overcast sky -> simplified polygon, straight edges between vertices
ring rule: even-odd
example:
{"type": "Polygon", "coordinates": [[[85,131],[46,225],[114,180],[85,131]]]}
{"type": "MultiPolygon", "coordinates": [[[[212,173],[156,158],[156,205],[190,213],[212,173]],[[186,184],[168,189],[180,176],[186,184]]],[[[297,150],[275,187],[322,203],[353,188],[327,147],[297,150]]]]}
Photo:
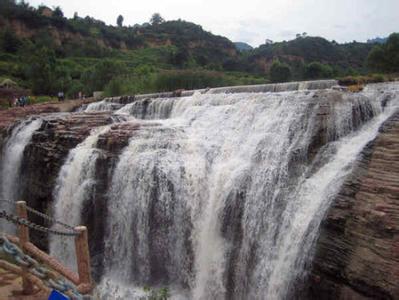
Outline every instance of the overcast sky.
{"type": "Polygon", "coordinates": [[[399,0],[239,0],[143,0],[139,1],[129,0],[63,0],[27,0],[31,5],[36,6],[42,3],[50,7],[60,6],[67,17],[72,17],[74,12],[78,12],[79,16],[84,17],[88,15],[105,22],[114,25],[119,14],[123,15],[125,25],[141,24],[148,21],[154,12],[158,12],[167,20],[181,19],[199,24],[206,30],[216,34],[225,36],[234,41],[246,42],[254,46],[264,43],[265,39],[276,41],[293,39],[296,33],[306,32],[310,35],[323,37],[340,42],[346,42],[355,40],[362,41],[378,36],[384,37],[393,32],[399,32],[399,0]]]}

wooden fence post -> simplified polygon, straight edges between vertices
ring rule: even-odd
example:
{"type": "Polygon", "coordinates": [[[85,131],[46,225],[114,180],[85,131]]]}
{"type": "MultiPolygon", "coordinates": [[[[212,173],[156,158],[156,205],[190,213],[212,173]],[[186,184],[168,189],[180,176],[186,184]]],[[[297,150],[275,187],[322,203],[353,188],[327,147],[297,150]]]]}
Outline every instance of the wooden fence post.
{"type": "Polygon", "coordinates": [[[90,260],[90,256],[88,242],[88,237],[87,228],[84,226],[79,226],[74,228],[79,234],[75,238],[75,245],[77,264],[80,284],[87,284],[91,285],[92,283],[91,273],[90,260]]]}
{"type": "MultiPolygon", "coordinates": [[[[22,225],[18,225],[18,234],[20,246],[23,251],[24,251],[25,244],[29,242],[29,228],[26,226],[22,225]]],[[[33,294],[34,290],[34,288],[32,282],[30,282],[26,276],[22,276],[22,278],[23,294],[28,295],[29,295],[33,294]]],[[[17,215],[21,218],[28,219],[27,211],[26,206],[26,202],[24,201],[19,201],[16,203],[17,215]]],[[[28,274],[29,273],[27,268],[26,267],[22,267],[24,274],[28,274]]]]}

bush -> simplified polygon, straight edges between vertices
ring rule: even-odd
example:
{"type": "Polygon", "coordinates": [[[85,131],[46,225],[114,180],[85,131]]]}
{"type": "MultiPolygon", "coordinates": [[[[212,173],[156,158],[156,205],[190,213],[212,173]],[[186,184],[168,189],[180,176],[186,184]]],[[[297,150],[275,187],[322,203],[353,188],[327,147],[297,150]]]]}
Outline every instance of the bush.
{"type": "Polygon", "coordinates": [[[83,73],[82,77],[83,81],[86,85],[86,92],[90,93],[94,91],[99,91],[103,90],[108,83],[114,78],[127,73],[127,69],[122,63],[118,61],[114,61],[110,59],[106,59],[97,63],[94,67],[87,70],[83,73]]]}
{"type": "Polygon", "coordinates": [[[70,98],[74,99],[78,98],[78,96],[79,92],[83,92],[85,90],[84,86],[80,81],[76,80],[72,80],[67,87],[66,92],[67,97],[70,98]]]}
{"type": "Polygon", "coordinates": [[[271,66],[270,71],[270,78],[272,82],[285,82],[290,80],[291,76],[291,71],[288,65],[284,63],[282,63],[278,61],[274,61],[271,66]]]}
{"type": "Polygon", "coordinates": [[[382,74],[369,74],[371,75],[363,76],[348,76],[341,78],[338,79],[339,84],[345,86],[361,86],[365,84],[371,83],[375,83],[389,81],[391,80],[391,78],[382,74]]]}
{"type": "Polygon", "coordinates": [[[14,32],[8,29],[6,29],[1,33],[0,38],[0,45],[2,49],[6,52],[11,53],[16,53],[21,46],[22,44],[21,40],[18,38],[14,32]]]}
{"type": "Polygon", "coordinates": [[[159,74],[155,82],[155,86],[158,91],[171,91],[179,89],[184,89],[188,90],[229,85],[229,81],[224,77],[222,73],[215,72],[209,71],[199,71],[183,70],[181,71],[164,71],[159,74]]]}
{"type": "Polygon", "coordinates": [[[389,36],[387,42],[383,45],[378,45],[373,48],[370,52],[367,59],[367,64],[370,69],[374,71],[385,72],[399,72],[399,33],[394,33],[389,36]]]}
{"type": "Polygon", "coordinates": [[[155,82],[157,75],[153,73],[149,73],[145,75],[136,73],[130,75],[118,76],[114,78],[105,86],[104,91],[104,95],[107,96],[130,95],[140,94],[147,93],[156,92],[155,82]]]}
{"type": "Polygon", "coordinates": [[[114,78],[105,86],[104,91],[105,95],[110,97],[111,96],[119,96],[123,94],[124,94],[123,83],[123,79],[118,77],[117,77],[115,78],[114,78]]]}
{"type": "Polygon", "coordinates": [[[28,63],[26,64],[25,71],[27,77],[31,84],[32,90],[34,94],[52,94],[56,92],[56,88],[54,86],[56,79],[56,60],[55,56],[54,51],[46,48],[42,48],[40,49],[36,49],[28,59],[28,63]]]}
{"type": "Polygon", "coordinates": [[[383,71],[387,68],[386,66],[387,64],[385,56],[385,52],[382,46],[376,45],[370,52],[368,56],[367,63],[368,67],[372,70],[377,71],[383,71]]]}
{"type": "Polygon", "coordinates": [[[201,70],[166,70],[156,73],[154,69],[148,66],[140,66],[134,70],[133,74],[114,77],[105,87],[104,92],[105,96],[130,95],[156,92],[173,91],[180,89],[190,90],[210,87],[214,87],[247,84],[261,84],[266,82],[265,78],[259,78],[240,73],[229,73],[229,74],[211,71],[201,70]]]}
{"type": "Polygon", "coordinates": [[[333,75],[333,69],[328,65],[322,64],[318,62],[312,62],[305,67],[305,78],[308,79],[314,79],[331,78],[333,75]]]}

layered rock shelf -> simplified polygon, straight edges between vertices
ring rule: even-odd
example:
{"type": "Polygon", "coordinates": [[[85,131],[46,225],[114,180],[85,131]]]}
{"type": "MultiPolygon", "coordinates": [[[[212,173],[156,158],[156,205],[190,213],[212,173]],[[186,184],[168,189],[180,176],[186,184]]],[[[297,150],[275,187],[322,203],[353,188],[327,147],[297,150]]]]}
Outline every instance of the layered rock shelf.
{"type": "Polygon", "coordinates": [[[345,183],[342,189],[329,210],[322,224],[311,275],[310,294],[312,299],[399,299],[399,113],[397,113],[381,127],[379,137],[365,149],[352,175],[345,183]]]}
{"type": "MultiPolygon", "coordinates": [[[[313,258],[304,282],[295,283],[295,295],[289,296],[307,299],[399,299],[399,112],[395,112],[380,128],[378,136],[365,147],[356,161],[352,172],[332,201],[322,221],[314,248],[313,258]]],[[[108,224],[108,204],[112,203],[109,196],[115,169],[124,151],[135,138],[146,141],[150,133],[156,133],[155,144],[159,142],[161,151],[173,144],[175,151],[180,151],[179,147],[185,147],[186,134],[184,126],[170,133],[167,139],[160,139],[162,130],[171,130],[160,119],[138,120],[126,114],[117,115],[110,111],[64,113],[77,109],[77,103],[62,107],[55,105],[33,106],[25,109],[21,108],[0,112],[0,142],[9,135],[14,123],[25,117],[36,118],[39,114],[42,121],[40,128],[34,132],[31,141],[25,148],[21,166],[20,187],[23,199],[31,206],[51,215],[57,178],[71,150],[91,136],[95,128],[107,128],[98,137],[95,146],[98,156],[95,161],[95,189],[82,204],[81,221],[88,227],[90,234],[90,249],[95,280],[99,280],[104,273],[105,236],[108,224]]],[[[372,108],[367,95],[359,94],[354,97],[346,92],[329,89],[321,89],[317,91],[306,91],[302,94],[309,108],[302,117],[313,121],[307,147],[290,152],[287,171],[293,179],[302,176],[304,166],[311,166],[310,174],[323,167],[325,160],[318,161],[320,154],[329,144],[338,142],[344,136],[348,135],[376,117],[376,111],[372,108]],[[337,117],[336,107],[341,103],[349,103],[347,115],[351,116],[347,131],[331,126],[331,120],[337,117]]],[[[227,240],[243,239],[243,209],[248,196],[243,189],[223,211],[224,221],[221,225],[222,236],[227,240]]],[[[237,269],[232,267],[228,276],[228,297],[234,298],[239,292],[236,287],[240,279],[234,277],[237,269]]],[[[48,250],[48,237],[32,231],[32,238],[41,249],[48,250]]],[[[122,105],[134,101],[141,101],[139,96],[108,100],[122,105]]],[[[392,100],[392,94],[380,92],[382,108],[392,100]]],[[[160,223],[151,232],[154,236],[163,234],[160,223]]],[[[171,195],[177,191],[171,182],[167,182],[171,195]]],[[[31,221],[46,225],[42,220],[32,216],[31,221]]],[[[238,253],[234,253],[230,259],[233,265],[238,253]]],[[[190,252],[190,263],[193,263],[195,254],[190,252]]],[[[292,90],[297,91],[296,85],[292,90]]]]}

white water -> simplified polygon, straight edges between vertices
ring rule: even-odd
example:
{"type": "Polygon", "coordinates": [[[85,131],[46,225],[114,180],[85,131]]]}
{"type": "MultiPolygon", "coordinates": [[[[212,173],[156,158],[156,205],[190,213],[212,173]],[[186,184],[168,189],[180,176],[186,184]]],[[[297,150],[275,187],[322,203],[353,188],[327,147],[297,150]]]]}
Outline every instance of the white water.
{"type": "Polygon", "coordinates": [[[105,258],[106,270],[100,289],[103,298],[125,299],[141,298],[143,291],[140,287],[147,285],[155,287],[168,286],[175,298],[208,299],[286,299],[292,291],[295,280],[302,275],[323,216],[363,148],[377,135],[379,126],[398,108],[398,84],[371,87],[359,94],[305,91],[275,93],[197,94],[190,97],[136,101],[116,113],[128,113],[140,119],[156,119],[156,121],[139,121],[142,125],[122,154],[114,171],[109,198],[105,258]],[[309,153],[318,129],[317,115],[326,104],[331,109],[327,122],[327,144],[318,150],[313,160],[309,153]],[[383,112],[381,91],[390,91],[395,95],[383,112]]]}
{"type": "MultiPolygon", "coordinates": [[[[105,270],[99,289],[101,299],[140,299],[149,294],[143,287],[148,286],[155,290],[167,286],[174,299],[291,299],[295,292],[295,284],[305,273],[305,264],[309,262],[321,220],[364,147],[375,138],[382,123],[399,108],[399,87],[398,83],[374,85],[357,94],[333,91],[306,91],[301,84],[293,83],[288,86],[290,92],[225,94],[232,89],[216,89],[204,94],[196,93],[190,97],[155,99],[139,99],[119,109],[115,114],[134,116],[141,127],[134,131],[128,145],[123,151],[115,167],[108,196],[104,260],[105,270]],[[320,135],[326,140],[317,146],[320,135]]],[[[79,224],[83,205],[94,193],[96,177],[95,164],[100,152],[96,147],[98,137],[109,129],[104,127],[93,131],[86,140],[71,151],[60,173],[55,190],[55,217],[70,223],[79,224]]],[[[66,243],[53,240],[50,251],[74,267],[73,247],[66,243]]],[[[271,87],[274,91],[282,89],[283,85],[271,87]]],[[[318,84],[306,83],[310,88],[318,84]]]]}
{"type": "MultiPolygon", "coordinates": [[[[90,196],[93,195],[96,181],[95,176],[95,170],[97,158],[101,155],[101,151],[96,148],[98,138],[109,130],[110,126],[104,126],[93,130],[87,138],[75,148],[70,151],[65,163],[59,173],[54,191],[54,197],[55,201],[54,208],[54,216],[56,219],[74,226],[80,225],[81,221],[81,213],[84,202],[90,199],[90,196]]],[[[50,253],[70,268],[76,271],[76,260],[74,246],[74,241],[71,237],[50,236],[50,253]]]]}
{"type": "Polygon", "coordinates": [[[88,104],[86,107],[82,108],[83,109],[79,111],[89,112],[102,111],[111,111],[116,110],[122,107],[122,104],[116,103],[106,99],[101,101],[88,104]]]}
{"type": "MultiPolygon", "coordinates": [[[[24,150],[31,140],[33,133],[40,128],[42,121],[41,119],[29,119],[23,122],[22,122],[15,127],[2,149],[2,155],[0,158],[0,198],[10,201],[17,201],[21,191],[20,180],[21,166],[24,150]]],[[[8,232],[14,227],[6,226],[6,224],[1,221],[2,229],[8,232]]],[[[9,205],[5,205],[5,203],[0,203],[1,207],[9,211],[15,209],[9,205]]]]}

